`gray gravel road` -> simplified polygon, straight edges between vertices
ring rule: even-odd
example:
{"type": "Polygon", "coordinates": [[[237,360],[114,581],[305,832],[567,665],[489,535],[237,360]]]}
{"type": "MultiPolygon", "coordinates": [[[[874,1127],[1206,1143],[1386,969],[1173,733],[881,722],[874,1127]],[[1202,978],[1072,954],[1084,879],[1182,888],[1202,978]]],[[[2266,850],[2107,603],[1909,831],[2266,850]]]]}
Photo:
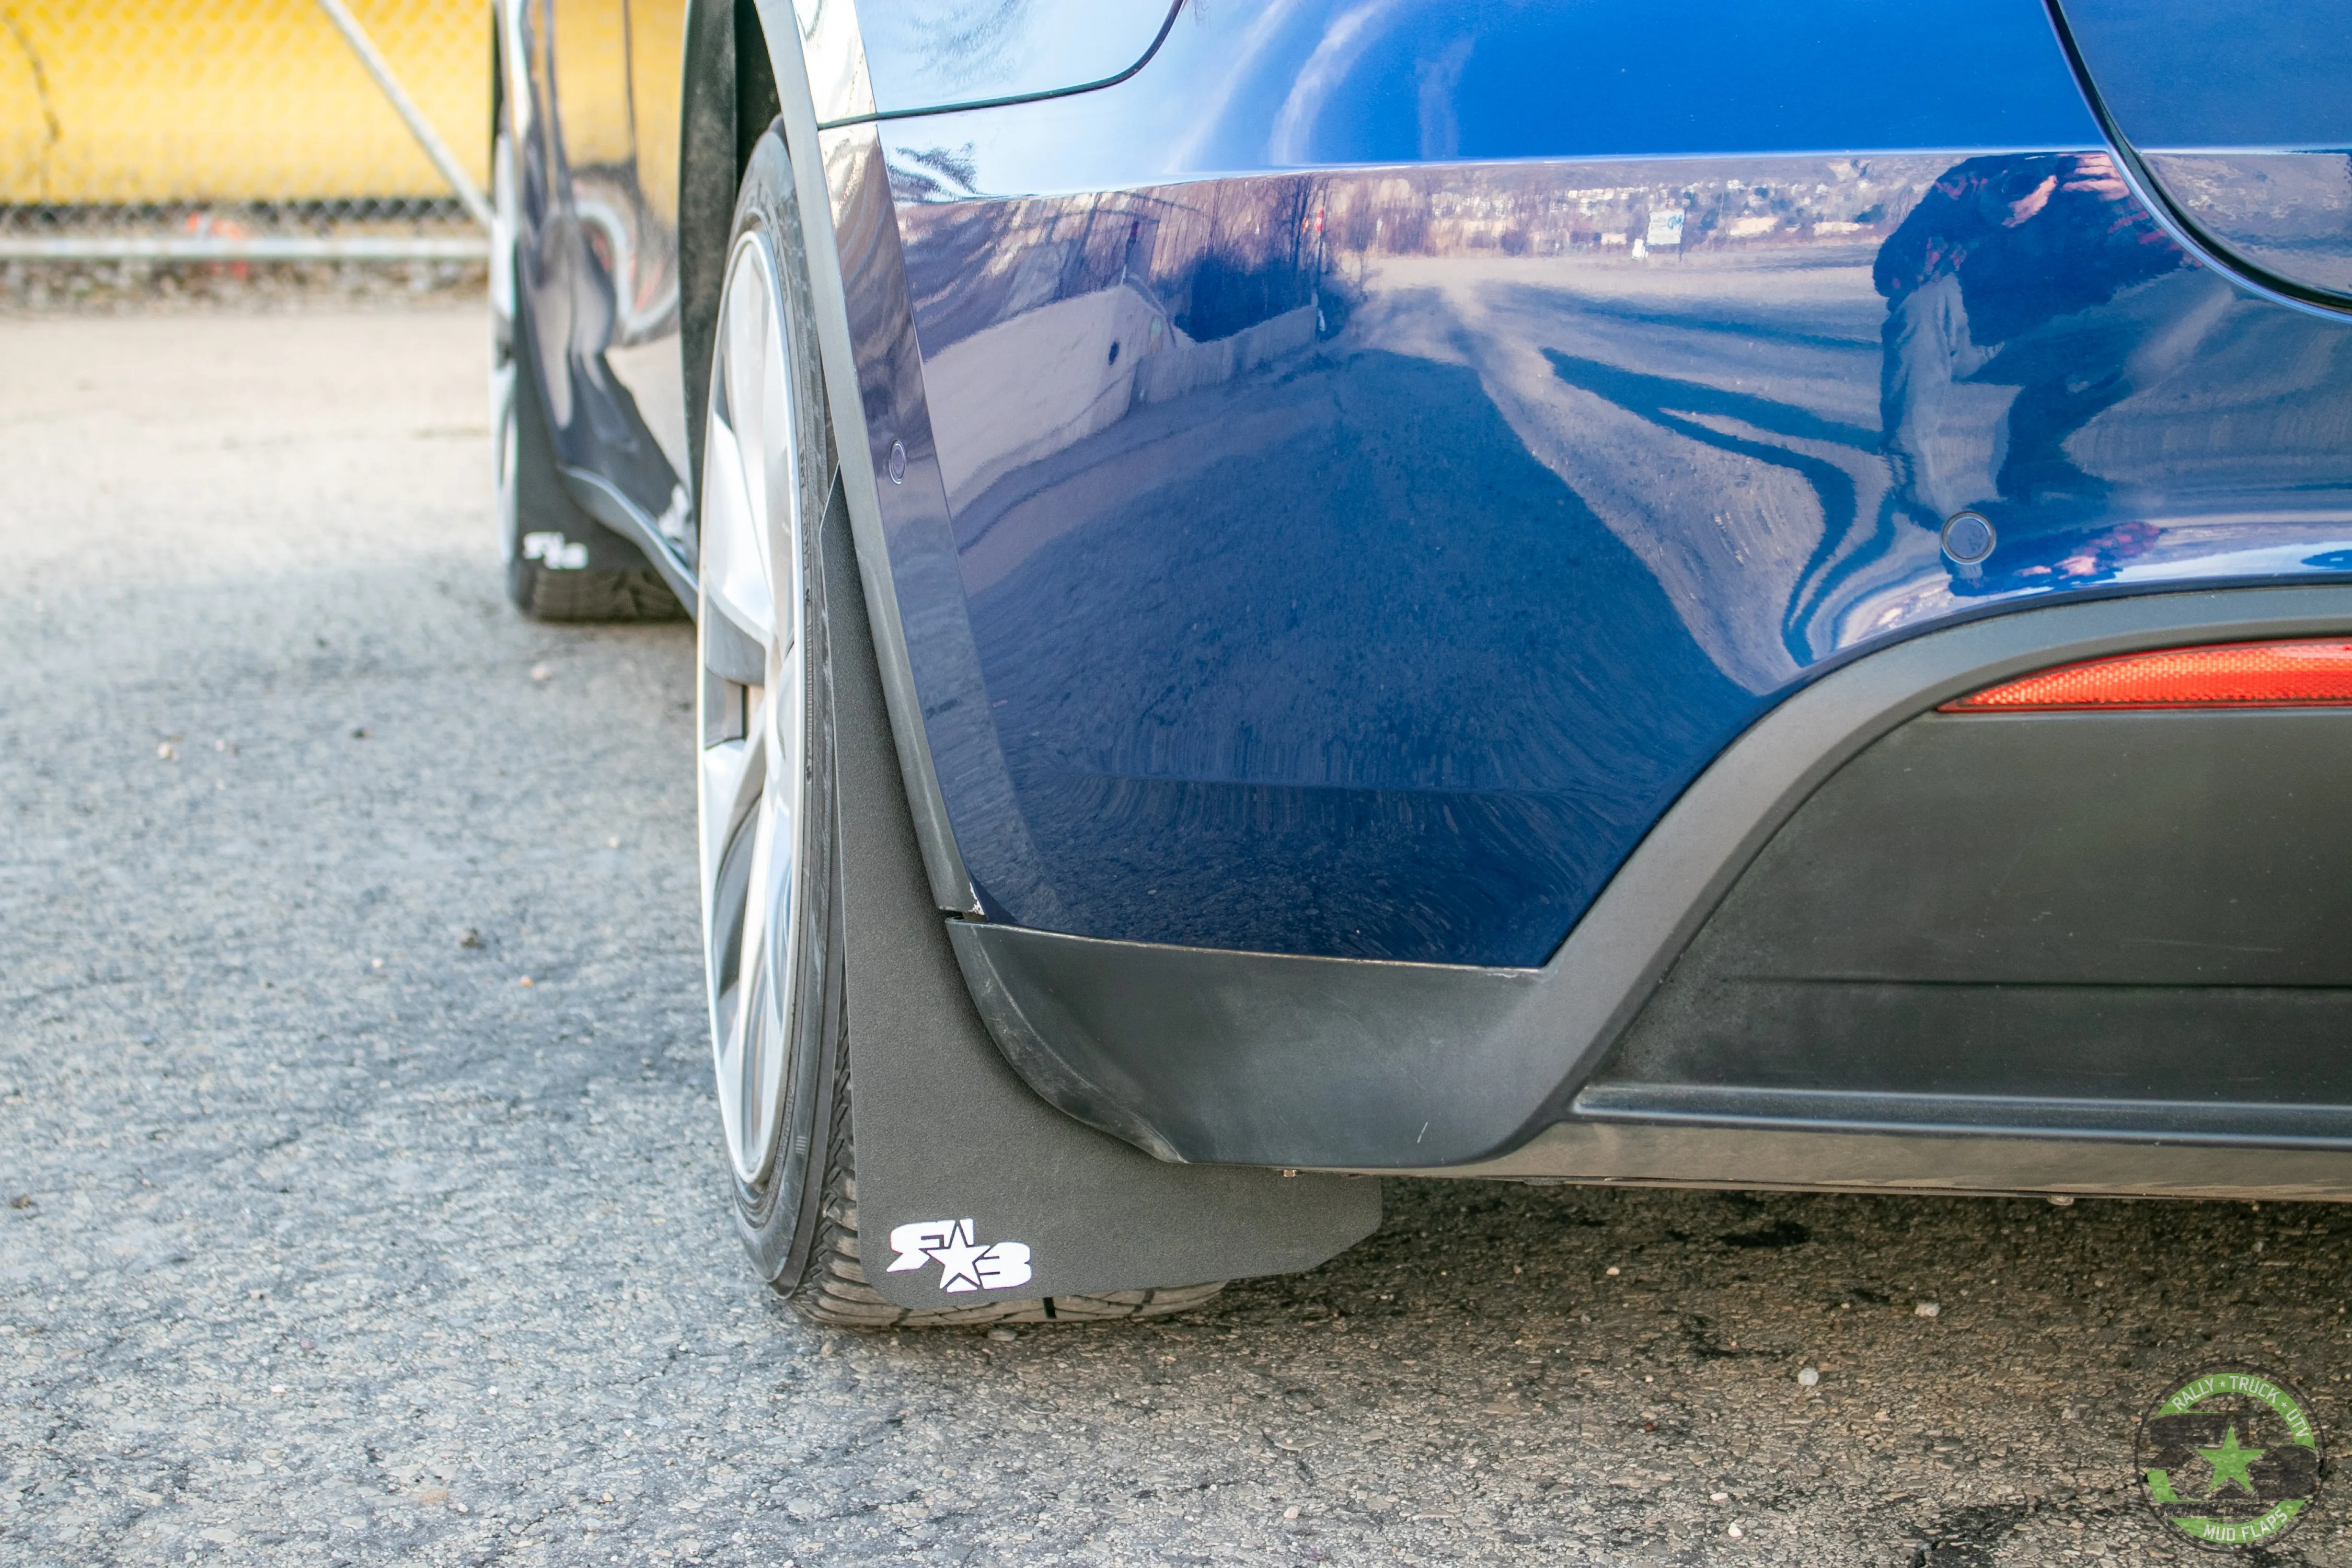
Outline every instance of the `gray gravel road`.
{"type": "MultiPolygon", "coordinates": [[[[1896,1564],[2174,1557],[2136,1498],[2129,1447],[2139,1411],[2174,1372],[2234,1355],[2300,1379],[2331,1431],[2344,1428],[2351,1219],[2334,1208],[1655,1194],[1391,1183],[1384,1230],[1314,1276],[1236,1285],[1210,1311],[1161,1324],[860,1337],[804,1327],[751,1285],[722,1213],[693,952],[687,629],[533,626],[500,598],[488,511],[482,321],[450,310],[0,321],[0,1559],[11,1563],[1732,1563],[1896,1564]]],[[[2273,1561],[2352,1562],[2347,1497],[2332,1493],[2273,1561]]]]}

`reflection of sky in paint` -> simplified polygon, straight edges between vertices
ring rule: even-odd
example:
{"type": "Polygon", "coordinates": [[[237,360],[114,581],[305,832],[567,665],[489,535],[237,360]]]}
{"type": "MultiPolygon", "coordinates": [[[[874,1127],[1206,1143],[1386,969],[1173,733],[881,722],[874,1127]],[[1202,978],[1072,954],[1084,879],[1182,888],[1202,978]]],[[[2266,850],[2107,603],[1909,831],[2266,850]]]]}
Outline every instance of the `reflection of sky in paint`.
{"type": "MultiPolygon", "coordinates": [[[[2116,569],[2109,580],[2121,583],[2166,581],[2191,574],[2203,579],[2298,574],[2315,564],[2313,557],[2340,552],[2352,544],[2352,516],[2337,516],[2315,524],[2308,541],[2236,551],[2214,552],[2197,535],[2210,535],[2204,522],[2183,531],[2190,535],[2169,555],[2161,542],[2148,556],[2116,569]]],[[[2265,520],[2252,519],[2241,521],[2233,526],[2258,525],[2265,520]]]]}
{"type": "Polygon", "coordinates": [[[886,125],[885,139],[914,148],[976,144],[981,192],[997,195],[1064,194],[1319,163],[1378,165],[1429,157],[1520,158],[2076,148],[2099,146],[2099,135],[2039,7],[1951,0],[1821,0],[1802,29],[1739,0],[1701,0],[1675,8],[1640,0],[1590,0],[1570,6],[1500,6],[1438,0],[1270,0],[1263,5],[1187,5],[1152,63],[1119,87],[1027,106],[886,125]]]}
{"type": "Polygon", "coordinates": [[[877,102],[881,109],[911,108],[1059,89],[1114,75],[1139,58],[1166,16],[1168,0],[897,0],[894,5],[866,7],[860,21],[877,102]]]}
{"type": "Polygon", "coordinates": [[[1290,90],[1275,117],[1269,148],[1270,159],[1277,164],[1297,164],[1309,159],[1308,142],[1316,121],[1333,92],[1340,87],[1370,46],[1381,38],[1380,26],[1402,7],[1402,0],[1370,0],[1333,19],[1295,78],[1290,90]]]}
{"type": "MultiPolygon", "coordinates": [[[[1314,0],[1276,0],[1264,7],[1239,39],[1227,66],[1215,76],[1213,85],[1199,98],[1197,116],[1187,134],[1175,141],[1164,167],[1168,173],[1193,166],[1207,138],[1222,127],[1236,94],[1263,64],[1270,48],[1289,21],[1314,0]]],[[[1150,70],[1153,87],[1200,62],[1181,58],[1168,62],[1167,71],[1150,70]]],[[[1192,19],[1180,20],[1178,34],[1194,34],[1184,41],[1192,45],[1205,29],[1198,25],[1196,9],[1192,19]]]]}

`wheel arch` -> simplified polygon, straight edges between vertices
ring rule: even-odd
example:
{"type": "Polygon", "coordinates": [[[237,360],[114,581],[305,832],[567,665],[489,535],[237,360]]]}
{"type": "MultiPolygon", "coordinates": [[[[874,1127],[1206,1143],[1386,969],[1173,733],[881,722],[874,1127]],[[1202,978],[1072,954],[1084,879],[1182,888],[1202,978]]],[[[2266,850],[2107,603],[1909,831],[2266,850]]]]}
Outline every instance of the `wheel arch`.
{"type": "Polygon", "coordinates": [[[712,348],[726,259],[726,247],[740,181],[758,137],[783,113],[756,6],[748,0],[696,0],[688,12],[681,89],[677,222],[682,351],[689,451],[700,452],[712,348]],[[750,71],[738,68],[738,37],[755,38],[750,71]]]}

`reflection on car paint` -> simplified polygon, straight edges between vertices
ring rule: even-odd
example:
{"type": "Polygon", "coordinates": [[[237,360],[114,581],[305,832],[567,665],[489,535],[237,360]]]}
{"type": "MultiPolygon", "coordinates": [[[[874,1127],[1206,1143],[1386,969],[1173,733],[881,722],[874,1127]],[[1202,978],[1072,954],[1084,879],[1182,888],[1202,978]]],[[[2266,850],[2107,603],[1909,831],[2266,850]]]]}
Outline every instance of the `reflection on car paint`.
{"type": "Polygon", "coordinates": [[[2062,16],[2087,86],[2095,91],[2120,143],[2138,153],[2142,174],[2197,242],[2225,265],[2253,269],[2256,278],[2322,306],[2352,304],[2352,98],[2344,89],[2352,68],[2352,29],[2346,28],[2341,0],[2264,0],[2253,7],[2217,7],[2194,0],[2065,0],[2062,16]]]}
{"type": "Polygon", "coordinates": [[[2168,200],[2231,255],[2291,282],[2352,300],[2352,153],[2308,152],[2148,153],[2144,160],[2168,200]]]}
{"type": "MultiPolygon", "coordinates": [[[[867,5],[856,21],[875,110],[896,112],[1069,89],[1126,71],[1142,58],[1168,18],[1172,0],[897,0],[887,5],[867,5]]],[[[803,17],[803,27],[824,24],[803,17]]]]}
{"type": "Polygon", "coordinates": [[[943,516],[893,526],[894,564],[950,811],[973,874],[999,918],[1100,936],[1284,952],[1503,964],[1540,963],[1678,790],[1746,724],[1807,679],[1863,648],[1988,608],[2064,594],[2345,572],[2352,552],[2352,340],[2341,328],[2248,297],[2180,255],[2095,153],[1738,158],[1433,165],[1213,179],[1068,196],[985,198],[971,158],[908,136],[890,162],[943,516]],[[1938,547],[1944,519],[1965,507],[1991,521],[1999,542],[1981,564],[1958,565],[1938,547]],[[907,566],[951,548],[955,579],[907,566]],[[992,743],[973,744],[970,707],[985,703],[992,743]]]}
{"type": "Polygon", "coordinates": [[[1810,0],[1799,12],[1738,0],[1580,0],[1572,5],[1496,0],[1271,0],[1264,5],[1189,5],[1148,68],[1117,88],[1026,107],[900,121],[891,135],[894,165],[919,149],[945,149],[973,170],[971,192],[1004,196],[1114,190],[1260,173],[1429,163],[1872,152],[2097,148],[2101,137],[2040,0],[1810,0]]]}
{"type": "Polygon", "coordinates": [[[675,190],[675,108],[641,116],[632,110],[639,64],[649,78],[675,50],[663,40],[683,28],[677,0],[651,0],[632,8],[527,0],[509,13],[504,45],[520,67],[504,79],[518,137],[520,298],[530,310],[552,434],[562,463],[601,477],[690,561],[692,554],[684,476],[688,470],[679,367],[675,190]]]}

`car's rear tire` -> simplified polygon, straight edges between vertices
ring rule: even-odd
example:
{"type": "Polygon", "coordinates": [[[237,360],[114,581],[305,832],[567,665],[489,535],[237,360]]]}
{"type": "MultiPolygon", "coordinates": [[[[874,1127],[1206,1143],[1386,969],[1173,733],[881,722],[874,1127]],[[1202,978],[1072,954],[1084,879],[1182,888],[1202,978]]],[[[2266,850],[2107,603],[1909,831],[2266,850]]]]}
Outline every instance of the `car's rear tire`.
{"type": "Polygon", "coordinates": [[[520,237],[513,139],[501,120],[493,139],[494,224],[490,249],[489,287],[493,334],[490,386],[495,490],[507,590],[514,605],[535,619],[560,623],[680,619],[686,610],[654,567],[571,566],[567,562],[638,555],[636,548],[580,510],[562,480],[537,355],[530,351],[529,324],[520,307],[516,248],[520,237]]]}
{"type": "Polygon", "coordinates": [[[912,1310],[889,1303],[870,1284],[860,1258],[845,1010],[832,652],[825,603],[827,510],[843,504],[790,162],[778,129],[755,146],[740,189],[714,337],[699,494],[698,773],[707,992],[728,1179],[737,1228],[758,1270],[803,1317],[833,1326],[893,1328],[1157,1316],[1197,1307],[1222,1288],[1216,1285],[912,1310]]]}

